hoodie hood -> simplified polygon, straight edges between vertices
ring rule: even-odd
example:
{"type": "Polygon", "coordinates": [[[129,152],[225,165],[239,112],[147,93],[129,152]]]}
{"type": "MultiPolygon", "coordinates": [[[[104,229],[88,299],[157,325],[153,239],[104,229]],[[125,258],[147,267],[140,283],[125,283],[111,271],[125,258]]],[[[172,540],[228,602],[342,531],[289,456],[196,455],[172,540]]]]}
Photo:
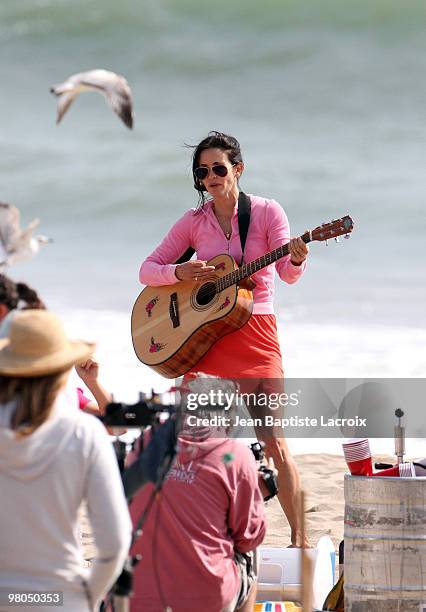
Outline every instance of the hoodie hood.
{"type": "Polygon", "coordinates": [[[58,395],[52,408],[49,418],[29,436],[17,437],[15,431],[11,430],[9,425],[16,406],[15,401],[0,405],[0,472],[13,479],[27,481],[35,479],[45,472],[56,459],[69,440],[71,436],[75,434],[79,421],[79,413],[75,388],[73,395],[68,387],[58,395]]]}

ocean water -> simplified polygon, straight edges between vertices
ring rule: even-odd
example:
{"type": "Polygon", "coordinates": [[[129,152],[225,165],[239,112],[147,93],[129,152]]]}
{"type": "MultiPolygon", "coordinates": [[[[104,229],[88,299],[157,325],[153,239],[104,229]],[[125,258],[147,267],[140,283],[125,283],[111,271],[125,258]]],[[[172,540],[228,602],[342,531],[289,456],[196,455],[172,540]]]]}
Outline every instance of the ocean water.
{"type": "Polygon", "coordinates": [[[197,142],[212,128],[232,133],[241,141],[246,167],[241,183],[243,190],[277,199],[287,211],[294,235],[350,212],[356,224],[351,239],[335,244],[312,243],[308,271],[297,285],[277,284],[276,305],[286,373],[291,376],[424,376],[426,370],[425,345],[425,237],[426,45],[426,4],[421,0],[298,1],[294,0],[218,0],[214,3],[162,0],[2,0],[0,7],[1,94],[0,99],[0,199],[20,206],[23,224],[39,216],[41,232],[55,239],[29,263],[16,265],[9,273],[34,285],[51,308],[61,313],[71,331],[98,341],[105,383],[128,402],[143,388],[165,389],[169,384],[136,362],[129,337],[131,307],[139,291],[138,266],[177,218],[197,201],[190,175],[190,153],[183,144],[197,142]],[[135,130],[129,132],[96,93],[78,97],[59,126],[55,125],[56,103],[48,87],[76,72],[93,68],[111,69],[126,75],[134,94],[135,130]]]}

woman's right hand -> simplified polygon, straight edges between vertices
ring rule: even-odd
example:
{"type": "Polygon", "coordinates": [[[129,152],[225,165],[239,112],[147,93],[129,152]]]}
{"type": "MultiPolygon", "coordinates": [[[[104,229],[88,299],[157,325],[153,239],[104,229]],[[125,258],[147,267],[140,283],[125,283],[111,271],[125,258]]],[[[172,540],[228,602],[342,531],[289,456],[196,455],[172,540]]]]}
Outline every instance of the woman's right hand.
{"type": "Polygon", "coordinates": [[[208,261],[198,260],[190,260],[190,261],[177,265],[175,269],[175,276],[180,280],[201,281],[208,276],[215,270],[215,267],[206,265],[208,261]]]}

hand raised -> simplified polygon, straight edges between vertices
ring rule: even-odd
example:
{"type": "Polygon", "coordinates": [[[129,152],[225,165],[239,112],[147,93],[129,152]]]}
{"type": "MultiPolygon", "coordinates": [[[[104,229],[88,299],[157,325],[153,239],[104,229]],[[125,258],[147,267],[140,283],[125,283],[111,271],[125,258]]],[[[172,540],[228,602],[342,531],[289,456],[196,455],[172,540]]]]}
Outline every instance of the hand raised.
{"type": "Polygon", "coordinates": [[[90,358],[82,363],[76,366],[75,368],[79,377],[86,383],[88,381],[96,381],[98,377],[99,371],[99,363],[90,358]]]}

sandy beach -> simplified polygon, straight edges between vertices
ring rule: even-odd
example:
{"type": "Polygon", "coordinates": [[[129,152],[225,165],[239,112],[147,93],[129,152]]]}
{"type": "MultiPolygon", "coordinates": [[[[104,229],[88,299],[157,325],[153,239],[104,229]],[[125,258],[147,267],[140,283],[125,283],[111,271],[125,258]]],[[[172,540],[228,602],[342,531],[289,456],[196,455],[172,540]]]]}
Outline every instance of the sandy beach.
{"type": "MultiPolygon", "coordinates": [[[[306,525],[310,542],[314,545],[322,535],[328,535],[332,540],[337,550],[339,542],[343,537],[344,501],[343,487],[344,475],[348,471],[343,457],[326,454],[308,454],[295,457],[301,476],[302,486],[306,496],[306,525]]],[[[263,544],[272,547],[287,547],[290,543],[290,530],[277,499],[268,502],[266,507],[268,526],[266,537],[263,544]]]]}

